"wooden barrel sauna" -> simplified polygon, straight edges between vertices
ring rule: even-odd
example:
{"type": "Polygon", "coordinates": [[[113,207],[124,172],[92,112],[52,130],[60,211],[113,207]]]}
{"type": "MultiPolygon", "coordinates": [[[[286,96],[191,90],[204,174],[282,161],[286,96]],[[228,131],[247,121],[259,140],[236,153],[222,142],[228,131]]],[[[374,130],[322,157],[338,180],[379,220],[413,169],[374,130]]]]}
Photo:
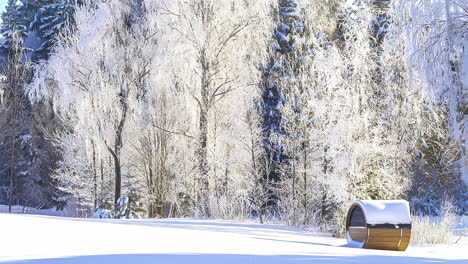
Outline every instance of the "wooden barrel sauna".
{"type": "Polygon", "coordinates": [[[406,250],[409,244],[411,235],[411,220],[410,216],[409,203],[403,200],[358,200],[351,205],[348,212],[346,220],[346,234],[349,246],[368,249],[374,249],[402,251],[406,250]]]}

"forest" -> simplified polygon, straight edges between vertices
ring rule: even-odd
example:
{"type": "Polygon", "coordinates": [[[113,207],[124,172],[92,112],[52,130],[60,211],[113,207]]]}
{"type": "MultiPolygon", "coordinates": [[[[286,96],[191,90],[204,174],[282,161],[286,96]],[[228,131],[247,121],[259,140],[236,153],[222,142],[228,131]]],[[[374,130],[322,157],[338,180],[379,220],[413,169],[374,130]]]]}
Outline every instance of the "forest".
{"type": "Polygon", "coordinates": [[[383,200],[404,199],[410,201],[412,214],[438,216],[447,202],[461,215],[468,213],[468,1],[461,0],[59,0],[9,0],[1,16],[0,63],[0,204],[62,210],[75,217],[122,218],[184,218],[255,219],[261,222],[277,221],[300,227],[317,224],[323,230],[339,234],[347,207],[356,199],[383,200]]]}

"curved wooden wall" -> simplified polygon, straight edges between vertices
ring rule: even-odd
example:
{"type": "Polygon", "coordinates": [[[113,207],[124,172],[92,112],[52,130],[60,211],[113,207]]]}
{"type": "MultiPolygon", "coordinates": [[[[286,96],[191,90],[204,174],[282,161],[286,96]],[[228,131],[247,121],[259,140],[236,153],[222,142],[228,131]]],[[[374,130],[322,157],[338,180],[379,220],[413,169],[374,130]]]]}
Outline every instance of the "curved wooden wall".
{"type": "MultiPolygon", "coordinates": [[[[357,242],[362,242],[362,248],[369,249],[391,250],[402,251],[406,250],[409,244],[411,235],[411,228],[407,225],[403,228],[390,227],[393,225],[387,225],[371,226],[366,223],[364,227],[356,227],[350,226],[351,218],[354,209],[361,206],[356,203],[349,208],[346,220],[346,231],[348,232],[351,239],[357,242]],[[386,228],[378,228],[382,227],[386,228]]],[[[364,219],[365,215],[363,208],[360,208],[364,214],[364,219]]]]}
{"type": "Polygon", "coordinates": [[[409,244],[410,240],[411,233],[411,229],[368,229],[367,241],[363,246],[363,248],[370,249],[374,249],[393,250],[402,251],[406,250],[409,244]]]}

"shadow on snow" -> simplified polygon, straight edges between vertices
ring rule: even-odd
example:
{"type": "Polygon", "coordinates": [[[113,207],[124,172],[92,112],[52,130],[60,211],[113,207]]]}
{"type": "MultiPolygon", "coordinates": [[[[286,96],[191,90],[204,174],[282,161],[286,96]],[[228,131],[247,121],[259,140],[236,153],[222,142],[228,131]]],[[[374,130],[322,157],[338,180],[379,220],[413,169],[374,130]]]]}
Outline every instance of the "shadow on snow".
{"type": "Polygon", "coordinates": [[[93,264],[110,263],[114,264],[133,263],[143,264],[166,263],[189,264],[217,264],[221,263],[226,264],[266,264],[285,263],[283,264],[338,263],[377,263],[381,264],[400,263],[422,264],[423,263],[436,263],[465,264],[467,260],[448,260],[433,258],[409,257],[369,256],[371,255],[355,256],[310,255],[246,255],[224,254],[132,254],[128,255],[106,255],[84,256],[48,259],[0,262],[0,263],[17,264],[93,264]]]}

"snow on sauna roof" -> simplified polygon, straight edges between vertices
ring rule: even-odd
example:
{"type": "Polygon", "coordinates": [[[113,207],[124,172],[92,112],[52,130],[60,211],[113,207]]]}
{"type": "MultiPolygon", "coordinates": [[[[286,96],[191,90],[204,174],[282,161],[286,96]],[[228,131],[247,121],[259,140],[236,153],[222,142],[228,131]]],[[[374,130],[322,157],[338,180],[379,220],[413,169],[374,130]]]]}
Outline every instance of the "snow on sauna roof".
{"type": "Polygon", "coordinates": [[[409,206],[408,202],[404,200],[358,200],[353,203],[354,204],[356,203],[360,205],[364,212],[365,218],[367,223],[372,225],[379,224],[410,224],[411,222],[409,206]]]}

